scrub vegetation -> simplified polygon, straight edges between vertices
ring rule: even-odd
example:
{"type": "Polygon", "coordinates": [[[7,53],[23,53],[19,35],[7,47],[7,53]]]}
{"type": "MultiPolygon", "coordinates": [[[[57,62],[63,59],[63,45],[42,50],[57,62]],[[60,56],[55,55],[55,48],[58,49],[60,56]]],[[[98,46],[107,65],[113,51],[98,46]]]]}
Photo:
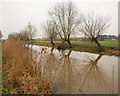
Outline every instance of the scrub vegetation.
{"type": "Polygon", "coordinates": [[[7,39],[3,44],[3,57],[5,61],[4,63],[3,61],[3,94],[47,94],[49,93],[50,95],[51,91],[50,83],[49,81],[44,79],[41,74],[42,68],[41,70],[41,65],[37,66],[37,68],[35,67],[37,63],[36,61],[31,54],[32,54],[30,49],[29,48],[24,46],[23,42],[22,42],[18,39],[7,39]]]}

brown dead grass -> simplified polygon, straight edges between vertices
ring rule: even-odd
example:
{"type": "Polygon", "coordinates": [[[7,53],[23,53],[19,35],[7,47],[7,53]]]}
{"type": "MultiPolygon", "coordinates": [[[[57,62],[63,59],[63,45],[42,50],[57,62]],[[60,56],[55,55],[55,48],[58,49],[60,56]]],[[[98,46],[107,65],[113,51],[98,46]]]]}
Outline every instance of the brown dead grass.
{"type": "MultiPolygon", "coordinates": [[[[41,67],[39,66],[38,74],[36,74],[34,67],[34,66],[36,62],[32,59],[31,54],[29,48],[26,48],[22,42],[20,40],[16,39],[9,39],[5,41],[3,45],[3,55],[5,59],[6,57],[6,64],[3,64],[3,69],[6,76],[5,80],[4,78],[3,87],[4,89],[8,89],[10,94],[49,94],[51,93],[51,89],[50,86],[49,81],[45,80],[41,75],[41,71],[40,69],[41,67]]],[[[7,93],[6,91],[5,93],[7,93]]]]}

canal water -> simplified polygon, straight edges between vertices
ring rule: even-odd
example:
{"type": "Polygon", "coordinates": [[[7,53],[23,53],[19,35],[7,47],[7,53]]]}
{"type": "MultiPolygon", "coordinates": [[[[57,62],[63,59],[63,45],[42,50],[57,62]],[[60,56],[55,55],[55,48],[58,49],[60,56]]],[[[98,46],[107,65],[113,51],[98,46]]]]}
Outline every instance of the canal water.
{"type": "Polygon", "coordinates": [[[52,53],[50,47],[39,46],[33,45],[33,47],[35,55],[34,57],[38,63],[38,66],[43,66],[39,68],[41,68],[43,77],[49,81],[51,85],[52,91],[53,93],[60,94],[118,94],[118,58],[120,57],[115,56],[111,56],[99,54],[95,54],[84,52],[75,51],[69,50],[60,51],[60,53],[56,48],[52,53]]]}

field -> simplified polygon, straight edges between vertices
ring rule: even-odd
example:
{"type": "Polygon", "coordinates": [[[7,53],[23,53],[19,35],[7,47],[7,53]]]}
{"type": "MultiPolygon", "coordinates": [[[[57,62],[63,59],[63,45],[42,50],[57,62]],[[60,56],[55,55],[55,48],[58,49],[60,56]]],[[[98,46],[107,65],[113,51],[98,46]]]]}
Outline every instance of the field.
{"type": "Polygon", "coordinates": [[[118,45],[120,42],[120,41],[116,41],[118,40],[114,41],[110,40],[112,41],[102,41],[100,42],[102,46],[111,47],[115,48],[120,49],[119,45],[118,45]]]}
{"type": "MultiPolygon", "coordinates": [[[[118,48],[119,46],[118,45],[120,42],[120,41],[116,40],[107,40],[105,41],[100,41],[101,45],[107,47],[111,47],[118,48]]],[[[72,40],[71,42],[73,46],[81,46],[79,45],[86,46],[95,46],[97,45],[89,41],[76,41],[72,40]]],[[[50,41],[45,40],[47,41],[43,40],[35,40],[32,42],[46,42],[44,43],[48,42],[50,41]]],[[[61,43],[61,41],[53,41],[57,44],[61,43]]]]}
{"type": "MultiPolygon", "coordinates": [[[[99,53],[98,50],[98,49],[95,43],[93,43],[89,41],[71,41],[73,47],[72,50],[80,51],[87,52],[95,53],[99,53]]],[[[106,51],[107,49],[107,54],[109,50],[109,53],[110,51],[109,55],[120,55],[118,51],[120,51],[120,47],[118,45],[120,42],[120,41],[114,40],[108,40],[106,41],[100,41],[100,43],[103,47],[106,51]]],[[[34,39],[33,44],[43,46],[51,46],[50,41],[43,41],[39,40],[35,40],[34,39]]],[[[62,42],[60,41],[54,41],[55,45],[56,48],[57,46],[62,44],[62,42]]],[[[68,46],[67,42],[66,45],[67,46],[68,46]]]]}
{"type": "MultiPolygon", "coordinates": [[[[116,41],[108,40],[110,41],[100,41],[100,42],[103,47],[107,47],[119,49],[118,43],[117,39],[116,41]]],[[[75,46],[84,46],[95,47],[97,45],[94,43],[92,43],[88,41],[72,41],[72,45],[75,46]]],[[[119,40],[119,42],[120,42],[120,41],[119,40]]]]}

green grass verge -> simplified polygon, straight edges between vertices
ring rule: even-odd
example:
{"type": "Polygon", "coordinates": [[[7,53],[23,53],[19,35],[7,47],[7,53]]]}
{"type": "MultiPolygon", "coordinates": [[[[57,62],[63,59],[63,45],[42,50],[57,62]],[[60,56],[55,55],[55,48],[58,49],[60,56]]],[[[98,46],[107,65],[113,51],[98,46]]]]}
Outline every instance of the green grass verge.
{"type": "Polygon", "coordinates": [[[2,92],[2,43],[0,41],[0,95],[2,92]]]}
{"type": "Polygon", "coordinates": [[[102,41],[100,42],[103,47],[105,46],[106,47],[111,47],[115,48],[120,49],[120,48],[118,44],[120,43],[120,41],[114,40],[110,40],[106,41],[102,41]]]}
{"type": "MultiPolygon", "coordinates": [[[[71,41],[73,47],[96,47],[96,44],[89,41],[71,41]]],[[[114,40],[109,40],[105,41],[100,41],[101,45],[104,47],[111,47],[109,48],[113,47],[112,48],[120,49],[120,47],[118,45],[120,42],[120,41],[114,40]]],[[[32,42],[40,42],[44,43],[45,41],[39,40],[35,40],[32,42]]],[[[60,44],[62,42],[60,41],[54,41],[56,45],[60,44]]],[[[46,41],[46,42],[50,43],[50,41],[46,41]]]]}
{"type": "MultiPolygon", "coordinates": [[[[119,45],[120,41],[114,40],[109,40],[107,41],[100,41],[100,44],[104,47],[111,47],[119,49],[118,43],[119,45]]],[[[77,47],[82,46],[95,47],[96,45],[96,44],[89,41],[71,41],[71,42],[73,46],[79,46],[77,47]]],[[[56,42],[58,42],[57,40],[56,42]]]]}
{"type": "MultiPolygon", "coordinates": [[[[74,40],[71,41],[72,45],[72,50],[84,52],[99,53],[99,51],[97,50],[99,50],[97,46],[94,42],[86,41],[72,41],[74,40]]],[[[120,48],[118,44],[120,43],[120,41],[114,40],[109,40],[105,41],[100,41],[100,43],[106,51],[105,52],[107,51],[107,55],[109,52],[109,55],[113,55],[120,56],[120,48]]],[[[42,46],[51,46],[50,41],[36,40],[34,40],[33,43],[34,44],[42,46]]],[[[58,45],[64,44],[60,41],[54,41],[55,45],[56,48],[58,45]]],[[[65,45],[66,46],[68,46],[67,42],[65,45]]],[[[66,48],[70,49],[67,47],[66,47],[66,48]]]]}

